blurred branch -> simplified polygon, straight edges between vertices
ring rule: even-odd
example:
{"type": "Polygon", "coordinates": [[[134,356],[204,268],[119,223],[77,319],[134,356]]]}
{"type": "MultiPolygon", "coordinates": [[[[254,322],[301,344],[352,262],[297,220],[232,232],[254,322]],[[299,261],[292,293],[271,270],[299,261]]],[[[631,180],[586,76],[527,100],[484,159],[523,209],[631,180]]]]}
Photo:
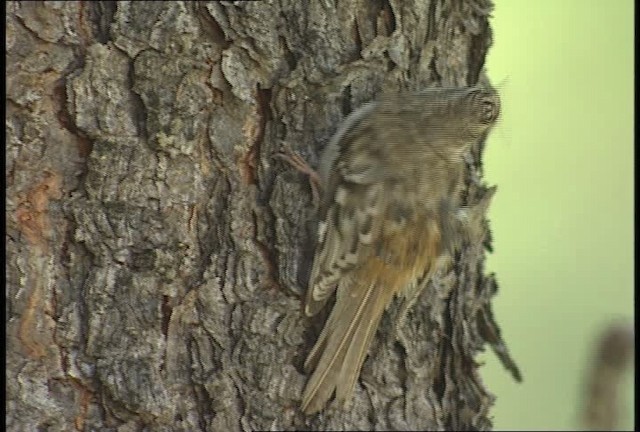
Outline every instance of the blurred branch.
{"type": "Polygon", "coordinates": [[[623,322],[609,325],[604,331],[596,343],[592,364],[587,373],[586,380],[585,399],[583,407],[582,420],[583,426],[588,430],[614,430],[619,425],[620,403],[620,384],[633,356],[634,350],[634,327],[632,322],[623,322]]]}

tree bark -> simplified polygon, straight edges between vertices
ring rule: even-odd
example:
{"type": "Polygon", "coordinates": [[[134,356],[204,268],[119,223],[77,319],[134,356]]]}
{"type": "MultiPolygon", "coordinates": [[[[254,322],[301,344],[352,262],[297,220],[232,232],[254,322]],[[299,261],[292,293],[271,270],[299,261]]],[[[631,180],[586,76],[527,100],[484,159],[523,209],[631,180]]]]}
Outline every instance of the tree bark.
{"type": "MultiPolygon", "coordinates": [[[[489,430],[493,397],[480,381],[474,357],[488,342],[517,376],[492,316],[490,302],[497,288],[494,278],[483,274],[484,249],[490,246],[490,237],[464,247],[450,273],[439,275],[423,293],[398,337],[390,328],[398,308],[387,311],[363,369],[350,409],[331,408],[308,418],[298,408],[306,378],[301,366],[324,322],[326,315],[306,319],[301,307],[313,251],[316,219],[307,178],[272,156],[284,146],[299,152],[314,166],[320,151],[347,114],[382,91],[472,85],[481,78],[484,59],[491,42],[490,1],[366,0],[276,0],[259,2],[10,2],[7,7],[6,233],[7,429],[17,430],[211,431],[320,429],[489,430]]],[[[465,201],[474,204],[484,193],[480,166],[483,142],[470,155],[465,201]]]]}

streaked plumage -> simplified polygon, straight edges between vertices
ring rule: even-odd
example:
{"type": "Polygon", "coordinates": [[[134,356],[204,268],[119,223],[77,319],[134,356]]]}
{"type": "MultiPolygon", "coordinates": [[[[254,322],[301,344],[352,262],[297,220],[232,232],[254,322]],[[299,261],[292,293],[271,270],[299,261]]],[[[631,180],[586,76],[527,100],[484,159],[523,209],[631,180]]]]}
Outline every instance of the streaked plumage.
{"type": "Polygon", "coordinates": [[[464,166],[462,157],[471,144],[478,140],[496,120],[499,112],[499,100],[495,91],[477,88],[432,89],[417,93],[384,97],[379,101],[364,106],[350,115],[323,152],[319,169],[323,190],[318,242],[310,279],[305,310],[308,316],[315,315],[337,289],[335,305],[316,344],[306,360],[305,368],[314,371],[302,395],[302,410],[309,414],[323,409],[335,389],[337,400],[343,403],[349,400],[382,314],[395,295],[401,294],[419,278],[428,278],[435,266],[436,259],[458,242],[454,219],[464,166]]]}

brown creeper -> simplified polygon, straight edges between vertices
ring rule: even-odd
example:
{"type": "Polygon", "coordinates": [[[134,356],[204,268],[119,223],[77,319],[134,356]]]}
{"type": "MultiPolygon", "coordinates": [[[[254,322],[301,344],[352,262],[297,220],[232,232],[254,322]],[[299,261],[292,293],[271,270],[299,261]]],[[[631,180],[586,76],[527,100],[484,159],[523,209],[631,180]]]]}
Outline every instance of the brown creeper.
{"type": "Polygon", "coordinates": [[[382,314],[395,295],[418,296],[409,289],[419,280],[428,279],[433,272],[438,258],[459,242],[456,216],[458,196],[465,167],[463,156],[472,144],[480,139],[497,120],[500,105],[497,93],[490,89],[474,87],[453,89],[430,89],[417,93],[381,97],[379,101],[367,104],[350,114],[323,152],[319,167],[323,196],[320,211],[319,237],[310,279],[305,311],[310,317],[318,312],[337,288],[336,302],[321,334],[305,363],[305,369],[314,371],[302,395],[302,408],[308,415],[322,409],[335,390],[337,401],[344,403],[349,400],[382,314]]]}

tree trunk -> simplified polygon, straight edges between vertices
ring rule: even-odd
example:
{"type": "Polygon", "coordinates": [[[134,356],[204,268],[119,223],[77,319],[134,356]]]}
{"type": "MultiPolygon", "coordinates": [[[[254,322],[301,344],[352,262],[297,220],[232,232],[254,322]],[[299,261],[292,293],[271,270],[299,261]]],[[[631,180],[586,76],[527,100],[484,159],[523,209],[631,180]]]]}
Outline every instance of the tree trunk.
{"type": "MultiPolygon", "coordinates": [[[[298,408],[306,378],[301,367],[327,316],[305,318],[301,307],[312,257],[316,219],[308,179],[272,155],[284,146],[298,152],[312,164],[345,115],[384,90],[473,85],[480,78],[491,35],[488,23],[491,1],[365,0],[283,0],[258,2],[10,2],[7,7],[7,240],[7,429],[12,430],[216,431],[294,429],[348,429],[459,430],[492,428],[489,413],[493,397],[480,381],[474,357],[488,342],[515,373],[489,308],[497,283],[483,272],[484,251],[491,239],[465,245],[452,271],[438,276],[423,293],[398,337],[390,329],[398,307],[386,312],[348,410],[333,407],[308,418],[298,408]]],[[[475,203],[485,189],[480,180],[482,142],[470,157],[465,202],[475,203]]]]}

